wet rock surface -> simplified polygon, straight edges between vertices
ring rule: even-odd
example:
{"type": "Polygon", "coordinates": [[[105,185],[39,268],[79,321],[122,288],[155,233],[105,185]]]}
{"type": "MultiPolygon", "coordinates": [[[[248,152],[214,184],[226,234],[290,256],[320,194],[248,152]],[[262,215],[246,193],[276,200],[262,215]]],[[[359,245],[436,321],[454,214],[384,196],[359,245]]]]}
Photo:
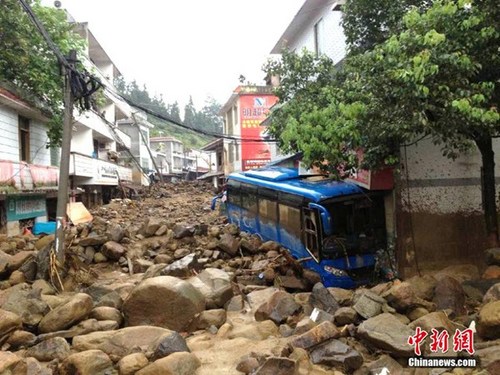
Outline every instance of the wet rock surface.
{"type": "MultiPolygon", "coordinates": [[[[93,222],[67,228],[65,269],[57,268],[50,261],[50,251],[55,236],[37,236],[0,237],[0,374],[177,374],[190,375],[245,374],[300,375],[343,374],[480,375],[497,374],[500,367],[500,280],[495,279],[500,253],[498,248],[485,252],[490,269],[486,272],[469,265],[444,267],[440,272],[348,290],[324,287],[315,273],[301,268],[278,244],[241,231],[224,217],[209,209],[212,193],[209,185],[181,182],[158,184],[135,199],[120,199],[92,210],[93,222]],[[449,332],[450,353],[455,333],[470,328],[474,335],[478,368],[448,369],[408,368],[407,358],[414,356],[415,346],[409,342],[419,328],[431,335],[432,330],[449,332]]],[[[430,336],[421,342],[423,355],[437,355],[429,350],[430,336]]],[[[468,355],[464,348],[461,353],[452,353],[455,357],[468,355]]]]}

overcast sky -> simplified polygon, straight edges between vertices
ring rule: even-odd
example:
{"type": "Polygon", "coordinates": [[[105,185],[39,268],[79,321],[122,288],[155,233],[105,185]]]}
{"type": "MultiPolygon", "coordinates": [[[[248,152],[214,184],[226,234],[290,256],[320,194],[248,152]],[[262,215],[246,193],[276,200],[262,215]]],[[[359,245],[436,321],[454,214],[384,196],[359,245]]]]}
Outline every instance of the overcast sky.
{"type": "MultiPolygon", "coordinates": [[[[61,0],[62,8],[67,9],[77,21],[88,22],[91,30],[128,82],[134,79],[141,84],[146,84],[151,94],[163,94],[165,102],[170,103],[177,100],[180,104],[182,113],[190,93],[198,110],[203,106],[205,98],[210,95],[223,105],[239,83],[238,79],[241,73],[252,83],[263,84],[264,74],[261,69],[270,52],[305,0],[102,0],[61,0]]],[[[53,0],[44,0],[44,4],[53,4],[53,0]]]]}

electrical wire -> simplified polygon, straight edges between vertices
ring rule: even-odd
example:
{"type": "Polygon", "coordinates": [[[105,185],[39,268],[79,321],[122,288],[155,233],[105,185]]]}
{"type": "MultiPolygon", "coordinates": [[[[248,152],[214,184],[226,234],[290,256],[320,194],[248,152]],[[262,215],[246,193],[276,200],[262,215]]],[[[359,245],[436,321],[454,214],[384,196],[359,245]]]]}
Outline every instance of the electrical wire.
{"type": "Polygon", "coordinates": [[[203,131],[205,130],[198,129],[188,126],[183,123],[164,115],[147,108],[143,105],[139,104],[135,102],[123,95],[115,91],[106,84],[103,84],[103,89],[115,97],[125,102],[131,106],[139,109],[150,115],[162,120],[166,121],[172,124],[180,127],[184,129],[208,136],[236,141],[244,142],[259,143],[274,143],[279,141],[273,139],[249,138],[239,137],[225,134],[203,131]]]}
{"type": "Polygon", "coordinates": [[[75,69],[73,62],[70,62],[61,52],[38,19],[29,5],[25,0],[19,0],[23,8],[57,58],[58,62],[67,69],[73,95],[80,105],[85,110],[89,110],[91,106],[89,101],[90,95],[102,87],[112,95],[124,101],[128,104],[141,110],[148,114],[182,128],[188,130],[211,137],[220,138],[249,143],[274,143],[278,141],[273,139],[251,138],[238,137],[230,135],[215,133],[193,128],[167,116],[158,113],[149,109],[142,105],[131,100],[123,95],[118,93],[89,73],[85,71],[82,73],[75,69]]]}
{"type": "Polygon", "coordinates": [[[145,170],[137,159],[132,153],[130,149],[126,146],[120,137],[116,132],[115,125],[109,121],[101,114],[93,109],[89,110],[97,115],[108,127],[111,130],[114,140],[128,153],[132,160],[137,166],[143,175],[147,178],[149,178],[145,170]]]}
{"type": "Polygon", "coordinates": [[[70,61],[63,55],[33,11],[29,4],[24,0],[19,0],[23,9],[44,39],[51,50],[55,55],[60,65],[62,65],[66,70],[72,93],[75,99],[83,110],[90,110],[90,96],[99,89],[102,85],[100,81],[86,71],[80,72],[73,66],[76,61],[70,61]]]}

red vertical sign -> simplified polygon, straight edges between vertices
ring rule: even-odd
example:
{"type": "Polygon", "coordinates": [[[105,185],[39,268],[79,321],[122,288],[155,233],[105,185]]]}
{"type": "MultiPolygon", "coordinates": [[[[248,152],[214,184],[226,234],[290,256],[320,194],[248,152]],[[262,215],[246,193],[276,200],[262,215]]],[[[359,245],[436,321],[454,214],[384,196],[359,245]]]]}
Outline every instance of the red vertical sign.
{"type": "Polygon", "coordinates": [[[242,143],[241,147],[242,153],[242,170],[246,170],[258,168],[270,162],[271,158],[271,153],[269,144],[264,142],[245,142],[244,139],[259,140],[264,140],[263,135],[266,129],[264,126],[260,126],[261,122],[265,120],[271,107],[276,103],[277,97],[273,95],[259,94],[245,95],[240,96],[240,114],[242,143]]]}

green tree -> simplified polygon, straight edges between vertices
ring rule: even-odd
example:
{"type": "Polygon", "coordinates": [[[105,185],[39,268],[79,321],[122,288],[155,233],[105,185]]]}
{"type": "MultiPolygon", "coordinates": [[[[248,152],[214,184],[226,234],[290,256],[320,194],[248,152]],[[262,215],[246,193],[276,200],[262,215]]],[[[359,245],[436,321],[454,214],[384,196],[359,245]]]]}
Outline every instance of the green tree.
{"type": "Polygon", "coordinates": [[[356,161],[351,151],[360,147],[365,151],[365,165],[373,167],[396,162],[400,146],[426,136],[442,149],[444,155],[452,158],[476,145],[482,157],[483,183],[482,191],[485,210],[486,227],[493,242],[498,240],[495,193],[494,154],[492,147],[492,137],[497,136],[500,129],[498,106],[500,99],[500,28],[500,11],[496,0],[463,1],[435,0],[428,9],[413,8],[404,15],[401,26],[386,41],[363,53],[353,54],[345,61],[343,72],[335,72],[329,65],[322,66],[321,61],[306,55],[287,58],[270,70],[284,73],[286,86],[278,90],[278,96],[285,105],[273,112],[272,134],[280,139],[285,150],[303,150],[307,161],[319,164],[325,159],[331,162],[330,168],[335,169],[335,164],[356,161]]]}
{"type": "Polygon", "coordinates": [[[169,114],[170,114],[170,118],[174,120],[175,121],[180,122],[182,121],[180,117],[180,110],[179,105],[177,101],[173,102],[175,103],[170,104],[167,106],[169,114]]]}
{"type": "Polygon", "coordinates": [[[197,112],[195,107],[194,106],[193,100],[191,96],[190,95],[188,103],[185,105],[184,112],[184,124],[189,127],[194,129],[198,129],[198,125],[196,120],[197,116],[197,112]]]}
{"type": "MultiPolygon", "coordinates": [[[[60,73],[60,68],[55,55],[30,20],[17,0],[2,0],[0,16],[0,81],[8,82],[25,92],[34,96],[36,102],[42,102],[51,116],[49,134],[50,142],[55,145],[59,143],[62,135],[62,117],[64,80],[60,73]]],[[[74,49],[81,54],[84,50],[85,43],[81,37],[73,31],[74,25],[67,22],[65,11],[42,6],[39,0],[27,1],[53,41],[64,55],[68,54],[70,50],[74,49]]]]}
{"type": "Polygon", "coordinates": [[[420,9],[425,9],[429,6],[430,2],[426,0],[347,0],[345,5],[342,8],[342,24],[346,38],[350,53],[359,53],[371,49],[376,45],[381,43],[388,39],[390,36],[402,31],[404,26],[403,17],[410,8],[417,7],[420,9]]]}
{"type": "Polygon", "coordinates": [[[222,117],[218,114],[222,106],[212,97],[207,97],[204,105],[201,111],[197,112],[197,119],[196,121],[199,125],[201,129],[212,134],[222,134],[223,124],[222,117]]]}

